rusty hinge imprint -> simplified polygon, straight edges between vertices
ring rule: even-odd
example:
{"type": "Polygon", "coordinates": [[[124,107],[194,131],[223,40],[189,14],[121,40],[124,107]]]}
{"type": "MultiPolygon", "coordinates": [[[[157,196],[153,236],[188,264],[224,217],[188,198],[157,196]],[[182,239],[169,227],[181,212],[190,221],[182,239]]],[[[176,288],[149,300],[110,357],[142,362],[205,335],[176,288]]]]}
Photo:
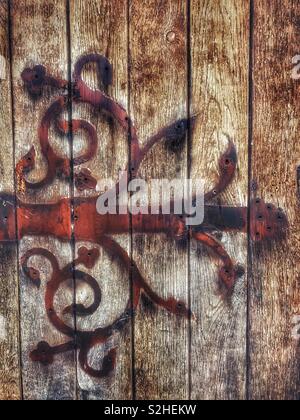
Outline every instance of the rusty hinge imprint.
{"type": "MultiPolygon", "coordinates": [[[[222,296],[228,299],[233,292],[236,281],[243,273],[243,269],[235,264],[213,233],[223,231],[249,232],[253,241],[284,238],[287,227],[287,219],[282,211],[260,199],[252,200],[249,220],[247,207],[232,207],[208,204],[224,191],[234,178],[237,165],[237,154],[233,142],[229,139],[227,151],[219,159],[219,178],[214,188],[206,193],[204,223],[200,226],[187,228],[184,216],[168,215],[101,215],[97,213],[96,204],[98,197],[77,198],[73,200],[62,198],[58,203],[28,204],[8,194],[2,194],[0,204],[0,242],[18,241],[26,235],[41,236],[51,235],[62,241],[70,241],[74,235],[75,242],[86,241],[102,247],[111,257],[116,257],[131,275],[133,283],[132,299],[127,303],[124,313],[109,326],[92,331],[79,331],[69,327],[54,309],[54,298],[60,287],[73,276],[78,281],[88,284],[93,292],[94,302],[88,307],[78,304],[65,308],[64,314],[73,313],[75,317],[89,316],[97,311],[101,302],[101,290],[95,278],[75,268],[80,264],[89,269],[93,267],[99,257],[98,249],[79,248],[77,260],[62,269],[56,257],[45,249],[38,248],[30,250],[22,259],[22,266],[25,273],[38,288],[40,283],[39,272],[29,265],[30,258],[37,255],[49,260],[53,269],[52,276],[46,287],[45,305],[48,319],[57,330],[69,338],[69,342],[53,348],[47,342],[41,342],[31,354],[31,360],[46,364],[53,363],[55,355],[77,349],[81,368],[92,377],[99,378],[108,376],[114,369],[116,361],[116,349],[112,348],[105,357],[100,371],[93,369],[88,362],[89,351],[96,345],[107,343],[113,334],[123,329],[137,310],[142,294],[146,295],[153,303],[178,316],[191,317],[191,312],[185,303],[172,298],[164,300],[151,289],[138,268],[126,252],[111,236],[115,234],[127,234],[132,226],[133,232],[145,234],[161,233],[180,241],[189,237],[210,248],[220,260],[219,283],[222,296]]],[[[86,63],[96,63],[101,82],[105,87],[112,83],[112,67],[106,58],[94,54],[82,57],[76,62],[70,94],[68,82],[47,74],[46,69],[40,65],[23,70],[22,78],[29,93],[33,98],[42,95],[44,86],[61,89],[62,93],[47,110],[41,122],[38,132],[41,150],[48,166],[46,177],[37,183],[29,183],[25,177],[35,166],[35,148],[31,149],[16,166],[19,191],[25,193],[30,190],[38,190],[52,183],[56,177],[71,178],[71,169],[89,161],[97,154],[98,142],[96,130],[89,122],[82,120],[65,121],[60,119],[70,100],[76,103],[87,103],[113,117],[130,137],[131,153],[131,167],[126,169],[136,176],[142,161],[155,144],[163,140],[170,143],[183,141],[192,121],[180,120],[162,129],[148,140],[144,147],[140,146],[136,130],[125,109],[100,90],[91,90],[83,81],[81,76],[86,63]],[[89,149],[79,157],[72,160],[61,157],[54,151],[49,142],[49,132],[52,123],[63,136],[82,129],[88,134],[89,149]]],[[[87,168],[75,174],[75,182],[78,190],[95,189],[96,179],[87,168]]]]}

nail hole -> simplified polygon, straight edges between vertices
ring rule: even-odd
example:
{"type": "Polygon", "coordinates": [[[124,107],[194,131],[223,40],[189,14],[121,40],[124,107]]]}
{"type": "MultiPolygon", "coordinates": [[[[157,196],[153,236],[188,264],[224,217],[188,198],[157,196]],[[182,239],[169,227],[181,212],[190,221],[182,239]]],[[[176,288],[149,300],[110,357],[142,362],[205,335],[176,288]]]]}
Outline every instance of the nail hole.
{"type": "Polygon", "coordinates": [[[173,43],[176,39],[176,33],[173,31],[171,31],[167,33],[166,38],[168,42],[173,43]]]}

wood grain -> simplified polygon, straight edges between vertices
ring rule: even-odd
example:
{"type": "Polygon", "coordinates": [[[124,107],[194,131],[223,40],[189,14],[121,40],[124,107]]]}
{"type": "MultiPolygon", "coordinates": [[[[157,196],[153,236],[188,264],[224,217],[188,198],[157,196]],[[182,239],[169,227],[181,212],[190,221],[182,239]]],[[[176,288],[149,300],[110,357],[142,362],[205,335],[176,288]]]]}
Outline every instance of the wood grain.
{"type": "MultiPolygon", "coordinates": [[[[37,160],[36,169],[30,176],[32,181],[40,180],[45,175],[45,163],[41,157],[37,133],[38,126],[44,113],[55,97],[55,92],[45,92],[42,98],[34,101],[28,95],[24,88],[20,75],[24,68],[37,64],[44,64],[50,73],[67,78],[67,66],[68,62],[66,28],[66,6],[65,1],[55,0],[46,1],[18,0],[11,2],[12,12],[11,16],[13,33],[12,43],[13,57],[14,117],[15,127],[16,163],[30,150],[33,144],[37,151],[37,160]]],[[[34,287],[22,273],[20,278],[21,336],[23,372],[23,390],[25,399],[52,400],[75,398],[75,372],[74,354],[70,353],[61,355],[55,358],[54,364],[46,367],[31,361],[28,355],[40,341],[47,341],[51,345],[57,345],[66,342],[67,338],[58,333],[50,324],[47,319],[44,302],[45,285],[51,272],[49,264],[40,258],[32,261],[42,274],[42,287],[38,289],[34,287]]],[[[38,238],[26,237],[19,245],[20,258],[28,250],[34,247],[43,247],[51,251],[58,259],[62,268],[72,260],[71,244],[62,244],[51,238],[38,238]]],[[[18,191],[20,198],[25,201],[41,203],[58,200],[62,197],[70,197],[69,184],[56,180],[54,184],[34,194],[22,194],[18,191]]],[[[71,284],[69,288],[63,288],[57,297],[56,308],[58,313],[73,302],[73,289],[71,284]]],[[[68,142],[65,138],[58,138],[51,132],[51,144],[63,154],[70,157],[70,150],[68,142]]],[[[72,324],[73,320],[67,320],[72,324]]]]}
{"type": "MultiPolygon", "coordinates": [[[[142,144],[162,127],[187,116],[187,13],[185,1],[149,1],[131,0],[130,5],[130,38],[129,42],[130,54],[130,113],[138,132],[139,139],[142,144]]],[[[188,397],[188,322],[184,319],[176,317],[160,309],[154,311],[146,305],[142,305],[135,320],[134,341],[136,399],[183,399],[188,397]]],[[[133,249],[133,257],[147,280],[157,293],[165,298],[173,296],[188,303],[188,247],[186,242],[181,249],[176,242],[161,235],[146,236],[134,234],[133,249]]],[[[153,149],[142,165],[139,176],[144,179],[163,179],[185,178],[187,173],[187,152],[186,145],[175,153],[167,149],[165,144],[160,144],[153,149]]]]}
{"type": "MultiPolygon", "coordinates": [[[[207,190],[213,187],[218,175],[218,159],[227,147],[226,134],[232,139],[237,149],[239,160],[238,170],[234,181],[217,202],[227,205],[247,206],[248,186],[248,124],[247,109],[249,34],[248,28],[249,18],[249,2],[242,0],[221,1],[205,0],[201,1],[191,0],[191,114],[199,114],[196,122],[191,141],[191,178],[204,178],[207,190]]],[[[247,309],[246,276],[239,279],[231,302],[224,302],[217,292],[218,268],[218,261],[200,246],[192,241],[190,262],[191,306],[198,321],[192,324],[191,339],[191,399],[244,399],[246,395],[246,343],[247,309]]],[[[220,241],[235,261],[247,268],[247,238],[245,234],[225,233],[220,241]]]]}
{"type": "MultiPolygon", "coordinates": [[[[27,177],[34,182],[44,177],[46,166],[40,152],[37,129],[43,115],[58,93],[46,88],[42,98],[33,100],[25,90],[20,76],[25,67],[43,63],[51,74],[65,78],[81,55],[91,53],[104,54],[113,65],[113,83],[108,89],[100,85],[94,65],[87,66],[83,76],[89,86],[103,89],[126,108],[136,127],[141,144],[162,127],[188,115],[197,115],[196,121],[181,149],[174,150],[162,142],[151,151],[142,165],[138,176],[145,179],[204,178],[207,190],[213,186],[218,174],[218,159],[227,146],[227,134],[236,145],[239,158],[238,171],[232,184],[215,203],[247,207],[250,198],[261,197],[283,209],[289,219],[289,231],[285,241],[271,244],[255,244],[243,233],[225,233],[220,240],[234,260],[245,267],[247,273],[238,282],[231,301],[225,302],[217,293],[218,261],[207,250],[193,242],[180,244],[162,235],[139,235],[133,232],[114,238],[128,251],[153,289],[164,298],[173,296],[190,304],[196,319],[189,322],[151,305],[143,298],[135,319],[120,336],[114,335],[108,346],[119,348],[116,371],[109,379],[97,381],[86,375],[77,364],[75,352],[56,356],[53,365],[46,367],[31,361],[29,355],[41,340],[53,345],[62,344],[68,340],[51,326],[47,318],[44,301],[45,285],[51,274],[50,265],[41,258],[34,258],[31,263],[42,273],[42,286],[37,290],[18,268],[18,259],[32,247],[43,247],[54,253],[63,267],[70,262],[81,246],[95,246],[87,243],[64,244],[52,238],[25,237],[18,245],[0,245],[0,399],[53,400],[195,399],[214,400],[299,400],[300,347],[295,332],[295,320],[300,318],[300,198],[297,189],[297,169],[300,164],[299,121],[299,78],[293,78],[293,57],[300,54],[300,3],[295,0],[73,0],[0,0],[0,191],[16,192],[23,201],[38,203],[53,201],[66,197],[95,195],[96,191],[80,192],[69,182],[57,179],[52,185],[36,193],[25,194],[15,189],[14,166],[34,145],[37,151],[36,169],[27,177]]],[[[88,168],[97,179],[110,178],[117,180],[119,171],[126,169],[129,153],[127,136],[113,119],[88,106],[73,103],[71,115],[91,122],[97,129],[99,143],[96,158],[74,171],[88,168]]],[[[76,319],[76,327],[81,330],[92,330],[109,324],[123,312],[130,294],[130,275],[102,250],[96,268],[88,272],[98,281],[102,291],[102,304],[94,316],[76,319]]],[[[52,131],[51,144],[66,157],[76,156],[87,147],[86,133],[78,132],[70,143],[52,131]]],[[[74,286],[71,281],[57,296],[56,308],[59,313],[74,300],[74,286]]],[[[99,347],[90,352],[89,359],[93,367],[100,368],[106,348],[99,347]]],[[[89,289],[77,284],[76,303],[89,304],[92,296],[89,289]]],[[[71,316],[67,320],[70,325],[75,325],[71,316]]]]}
{"type": "MultiPolygon", "coordinates": [[[[20,399],[21,395],[20,381],[19,344],[19,311],[17,257],[17,248],[15,244],[10,245],[1,245],[0,250],[0,400],[10,399],[11,400],[20,399]]],[[[0,171],[1,175],[0,184],[0,191],[14,193],[14,172],[13,131],[12,122],[10,60],[9,49],[9,14],[8,1],[0,0],[0,115],[1,148],[0,159],[0,171]]]]}
{"type": "Polygon", "coordinates": [[[300,262],[300,224],[299,202],[297,198],[297,168],[300,156],[299,129],[299,80],[292,80],[292,58],[299,53],[300,34],[299,32],[300,8],[299,1],[254,1],[254,62],[253,139],[252,178],[259,186],[257,194],[279,206],[287,213],[290,227],[286,242],[263,247],[253,245],[251,250],[252,262],[250,281],[250,360],[249,395],[250,399],[285,400],[299,400],[299,359],[298,342],[292,339],[293,317],[300,314],[299,272],[300,262]]]}
{"type": "MultiPolygon", "coordinates": [[[[128,108],[128,39],[127,16],[127,0],[119,0],[115,2],[108,0],[71,0],[70,14],[71,18],[71,38],[72,68],[80,56],[84,54],[95,53],[107,56],[113,67],[113,82],[106,92],[126,109],[128,108]]],[[[113,179],[116,183],[120,172],[127,168],[129,152],[128,143],[128,136],[113,118],[103,116],[99,111],[87,106],[82,105],[73,107],[73,118],[79,117],[91,122],[97,129],[99,145],[95,158],[82,167],[88,168],[97,179],[113,179]]],[[[119,269],[117,264],[102,250],[100,259],[91,274],[99,281],[103,298],[100,308],[92,317],[77,319],[77,328],[84,330],[91,330],[111,324],[119,316],[124,312],[129,298],[130,287],[129,274],[124,270],[119,269]]],[[[107,380],[96,381],[85,374],[79,369],[78,374],[80,397],[86,399],[128,399],[132,398],[131,385],[131,330],[130,325],[121,336],[115,336],[111,343],[118,347],[117,368],[113,376],[107,380]]],[[[88,85],[95,89],[104,89],[97,77],[97,73],[94,66],[87,66],[84,79],[88,85]]],[[[105,349],[102,347],[91,350],[90,357],[95,367],[101,367],[105,349]]],[[[85,139],[81,132],[74,140],[74,153],[75,157],[85,146],[85,139]]],[[[130,232],[114,239],[128,252],[130,251],[130,232]]],[[[88,299],[89,294],[85,288],[77,289],[77,300],[82,304],[88,299]]],[[[84,195],[88,196],[95,195],[95,191],[83,193],[76,190],[76,196],[84,195]]],[[[76,248],[80,247],[83,243],[77,243],[76,248]]],[[[81,167],[75,170],[80,171],[81,167]]]]}

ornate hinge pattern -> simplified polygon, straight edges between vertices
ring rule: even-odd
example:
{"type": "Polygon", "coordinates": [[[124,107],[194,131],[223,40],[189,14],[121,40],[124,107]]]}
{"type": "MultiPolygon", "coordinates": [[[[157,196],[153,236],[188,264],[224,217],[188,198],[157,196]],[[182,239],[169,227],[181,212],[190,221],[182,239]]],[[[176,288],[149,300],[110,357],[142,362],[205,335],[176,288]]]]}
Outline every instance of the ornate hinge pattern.
{"type": "MultiPolygon", "coordinates": [[[[27,235],[38,236],[51,235],[62,241],[88,241],[102,247],[112,257],[117,257],[118,263],[125,267],[132,280],[132,294],[123,313],[109,326],[91,331],[80,331],[67,325],[62,316],[72,313],[76,317],[90,316],[99,309],[101,302],[101,292],[97,279],[75,268],[80,264],[89,269],[93,268],[100,254],[98,248],[79,248],[77,259],[62,269],[56,257],[45,249],[38,248],[28,251],[21,261],[24,272],[36,287],[40,287],[40,276],[38,271],[29,265],[29,260],[34,256],[41,256],[52,264],[52,274],[46,286],[45,305],[48,318],[55,329],[70,339],[67,343],[54,347],[42,341],[31,354],[31,360],[45,364],[53,363],[55,355],[77,349],[80,366],[90,376],[100,378],[108,376],[115,368],[117,349],[113,348],[106,353],[101,369],[97,370],[89,365],[88,354],[93,347],[107,343],[114,334],[124,329],[138,308],[141,296],[145,294],[153,303],[175,315],[189,318],[193,316],[186,304],[173,298],[163,299],[154,292],[128,254],[111,236],[115,234],[127,234],[132,227],[134,232],[143,234],[162,233],[179,241],[189,238],[207,246],[220,259],[219,282],[220,290],[224,299],[229,299],[233,292],[236,280],[244,274],[243,268],[235,264],[214,233],[230,231],[249,232],[253,241],[281,239],[285,236],[288,223],[283,211],[259,199],[252,200],[250,209],[243,207],[232,207],[209,204],[224,191],[234,178],[237,166],[237,153],[233,142],[228,138],[228,148],[219,160],[219,177],[213,188],[205,194],[205,209],[204,222],[199,226],[187,227],[185,215],[99,215],[96,210],[97,196],[62,200],[57,203],[48,203],[37,205],[25,203],[8,194],[2,194],[0,205],[0,241],[5,242],[19,240],[27,235]],[[55,295],[64,284],[72,278],[89,286],[93,292],[94,302],[88,307],[77,304],[65,308],[61,317],[56,313],[54,306],[55,295]]],[[[106,87],[112,83],[112,67],[105,57],[94,54],[82,57],[76,62],[72,83],[49,75],[44,67],[40,65],[25,69],[22,74],[22,79],[32,99],[41,96],[46,86],[62,90],[61,94],[47,109],[39,127],[38,134],[42,154],[47,164],[47,175],[37,183],[27,182],[27,174],[34,169],[36,153],[34,146],[18,163],[16,169],[19,192],[37,191],[51,184],[56,178],[71,179],[72,169],[90,161],[97,153],[98,139],[95,127],[87,121],[78,119],[69,122],[60,118],[71,102],[91,104],[96,110],[107,113],[114,118],[129,136],[131,151],[131,161],[127,171],[131,179],[136,176],[143,160],[155,144],[164,140],[171,144],[184,142],[187,130],[192,128],[193,120],[182,119],[162,129],[150,138],[143,147],[139,143],[136,128],[124,108],[102,91],[90,89],[81,78],[85,64],[96,63],[102,85],[106,87]],[[49,134],[52,123],[61,134],[69,136],[83,129],[87,134],[89,143],[87,151],[77,158],[69,159],[59,156],[49,143],[49,134]]],[[[95,190],[97,182],[95,175],[86,168],[74,174],[75,184],[79,191],[95,190]]]]}

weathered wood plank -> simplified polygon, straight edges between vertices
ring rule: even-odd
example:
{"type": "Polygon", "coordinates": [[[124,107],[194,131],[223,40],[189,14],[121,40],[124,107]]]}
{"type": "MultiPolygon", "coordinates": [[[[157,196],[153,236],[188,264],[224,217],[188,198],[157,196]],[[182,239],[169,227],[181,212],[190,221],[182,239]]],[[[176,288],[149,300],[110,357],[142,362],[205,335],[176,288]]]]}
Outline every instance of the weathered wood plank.
{"type": "MultiPolygon", "coordinates": [[[[236,146],[239,158],[238,171],[233,182],[217,202],[228,205],[247,206],[248,184],[247,96],[249,37],[248,27],[249,17],[249,2],[242,0],[219,1],[207,0],[200,1],[191,0],[191,114],[199,114],[192,136],[191,145],[191,178],[204,178],[207,190],[212,188],[218,176],[218,161],[227,146],[226,134],[232,139],[236,146]]],[[[191,248],[190,270],[191,274],[191,307],[198,320],[192,324],[191,341],[191,399],[244,399],[246,388],[246,328],[247,322],[246,277],[239,279],[231,303],[224,302],[218,294],[217,280],[219,267],[214,256],[193,241],[191,248]]],[[[246,268],[247,264],[247,238],[245,234],[233,233],[225,233],[221,241],[232,258],[246,268]]]]}
{"type": "MultiPolygon", "coordinates": [[[[70,4],[72,52],[72,69],[80,56],[92,53],[100,54],[107,57],[113,66],[113,84],[107,89],[107,93],[126,109],[128,108],[128,56],[127,0],[119,0],[115,2],[108,0],[71,0],[70,4]]],[[[75,173],[87,167],[97,179],[113,179],[116,183],[120,170],[124,171],[127,167],[129,151],[128,146],[128,133],[123,131],[115,119],[106,117],[100,112],[87,105],[73,106],[73,119],[82,118],[90,122],[96,127],[99,145],[95,158],[81,167],[75,168],[75,173]]],[[[90,273],[98,281],[102,291],[102,302],[98,310],[93,316],[77,319],[77,328],[81,330],[93,330],[110,324],[124,312],[129,298],[130,285],[129,280],[129,273],[118,268],[117,262],[112,260],[105,252],[101,251],[101,256],[96,266],[90,273]]],[[[79,396],[84,399],[128,399],[132,398],[131,387],[131,331],[130,324],[121,336],[117,336],[113,338],[114,345],[118,348],[117,353],[116,372],[108,379],[96,380],[91,378],[78,367],[79,396]]],[[[89,86],[95,89],[105,89],[101,84],[94,66],[87,67],[83,78],[89,86]]],[[[90,359],[94,368],[101,368],[105,350],[102,346],[90,352],[90,359]]],[[[85,147],[86,141],[84,133],[78,133],[74,138],[74,153],[75,157],[85,147]]],[[[82,303],[87,303],[90,294],[84,286],[77,289],[77,302],[82,303]]],[[[130,234],[115,238],[126,251],[130,252],[130,234]]],[[[94,196],[96,191],[81,192],[76,189],[75,196],[94,196]]],[[[77,243],[76,248],[81,247],[83,243],[77,243]]]]}
{"type": "MultiPolygon", "coordinates": [[[[19,350],[19,313],[18,290],[17,255],[17,248],[15,244],[10,245],[1,245],[0,250],[0,365],[0,400],[13,399],[20,399],[21,395],[20,381],[19,350]]],[[[0,0],[0,7],[0,116],[1,147],[0,156],[0,170],[1,174],[0,185],[0,191],[14,193],[14,163],[11,95],[10,60],[9,51],[9,9],[7,0],[0,0]]]]}
{"type": "Polygon", "coordinates": [[[286,400],[299,399],[299,351],[297,355],[298,342],[292,338],[293,319],[300,314],[299,285],[300,249],[300,222],[299,203],[297,195],[297,176],[296,172],[300,154],[299,131],[299,81],[291,79],[292,58],[299,53],[300,36],[299,31],[300,5],[298,1],[254,1],[254,63],[253,138],[252,179],[257,182],[259,189],[257,193],[253,193],[253,198],[258,195],[284,209],[287,213],[290,229],[286,242],[263,247],[256,245],[251,246],[252,264],[250,283],[250,360],[249,399],[286,400]]]}
{"type": "MultiPolygon", "coordinates": [[[[163,127],[187,116],[187,13],[185,1],[149,1],[131,0],[130,5],[130,110],[130,114],[137,129],[141,144],[163,127]]],[[[183,399],[188,397],[188,321],[159,309],[154,311],[146,305],[141,305],[135,320],[134,340],[135,379],[136,399],[183,399]]],[[[163,235],[136,235],[134,231],[133,258],[152,288],[161,296],[165,298],[174,297],[188,303],[188,248],[187,241],[181,249],[173,239],[168,239],[163,235]]],[[[149,181],[153,179],[163,179],[186,178],[187,170],[187,156],[186,145],[174,152],[167,148],[164,142],[154,147],[142,165],[139,176],[149,181]]]]}
{"type": "MultiPolygon", "coordinates": [[[[43,178],[45,171],[45,163],[40,153],[40,147],[37,134],[38,126],[45,112],[56,96],[56,92],[45,91],[41,99],[33,101],[24,89],[20,75],[25,68],[37,64],[45,65],[50,74],[67,78],[68,60],[66,30],[66,2],[58,0],[43,1],[39,0],[18,0],[11,2],[12,12],[11,17],[13,32],[12,42],[13,76],[13,83],[15,100],[14,114],[15,128],[16,162],[20,160],[30,149],[33,144],[37,151],[36,168],[29,176],[31,181],[35,182],[43,178]]],[[[40,258],[32,261],[42,274],[42,285],[39,290],[29,282],[22,273],[20,278],[21,334],[23,372],[23,387],[25,399],[75,399],[75,369],[74,356],[72,352],[55,357],[54,365],[43,366],[30,360],[29,353],[34,350],[40,341],[46,341],[51,345],[58,345],[68,341],[66,337],[57,332],[48,321],[44,303],[45,285],[52,273],[49,264],[40,258]]],[[[57,257],[62,268],[72,260],[71,244],[62,244],[51,238],[38,238],[26,237],[19,245],[20,258],[28,250],[34,247],[42,247],[48,249],[57,257]]],[[[51,186],[35,193],[25,194],[18,190],[19,196],[24,201],[35,203],[40,203],[58,200],[62,197],[70,197],[70,189],[67,183],[57,180],[51,186]]],[[[57,296],[56,309],[60,315],[62,310],[73,302],[73,290],[71,285],[62,289],[57,296]]],[[[60,150],[63,155],[70,156],[70,149],[67,139],[56,136],[55,132],[51,132],[51,143],[56,150],[60,150]]],[[[71,317],[68,321],[72,325],[73,321],[71,317]]]]}

